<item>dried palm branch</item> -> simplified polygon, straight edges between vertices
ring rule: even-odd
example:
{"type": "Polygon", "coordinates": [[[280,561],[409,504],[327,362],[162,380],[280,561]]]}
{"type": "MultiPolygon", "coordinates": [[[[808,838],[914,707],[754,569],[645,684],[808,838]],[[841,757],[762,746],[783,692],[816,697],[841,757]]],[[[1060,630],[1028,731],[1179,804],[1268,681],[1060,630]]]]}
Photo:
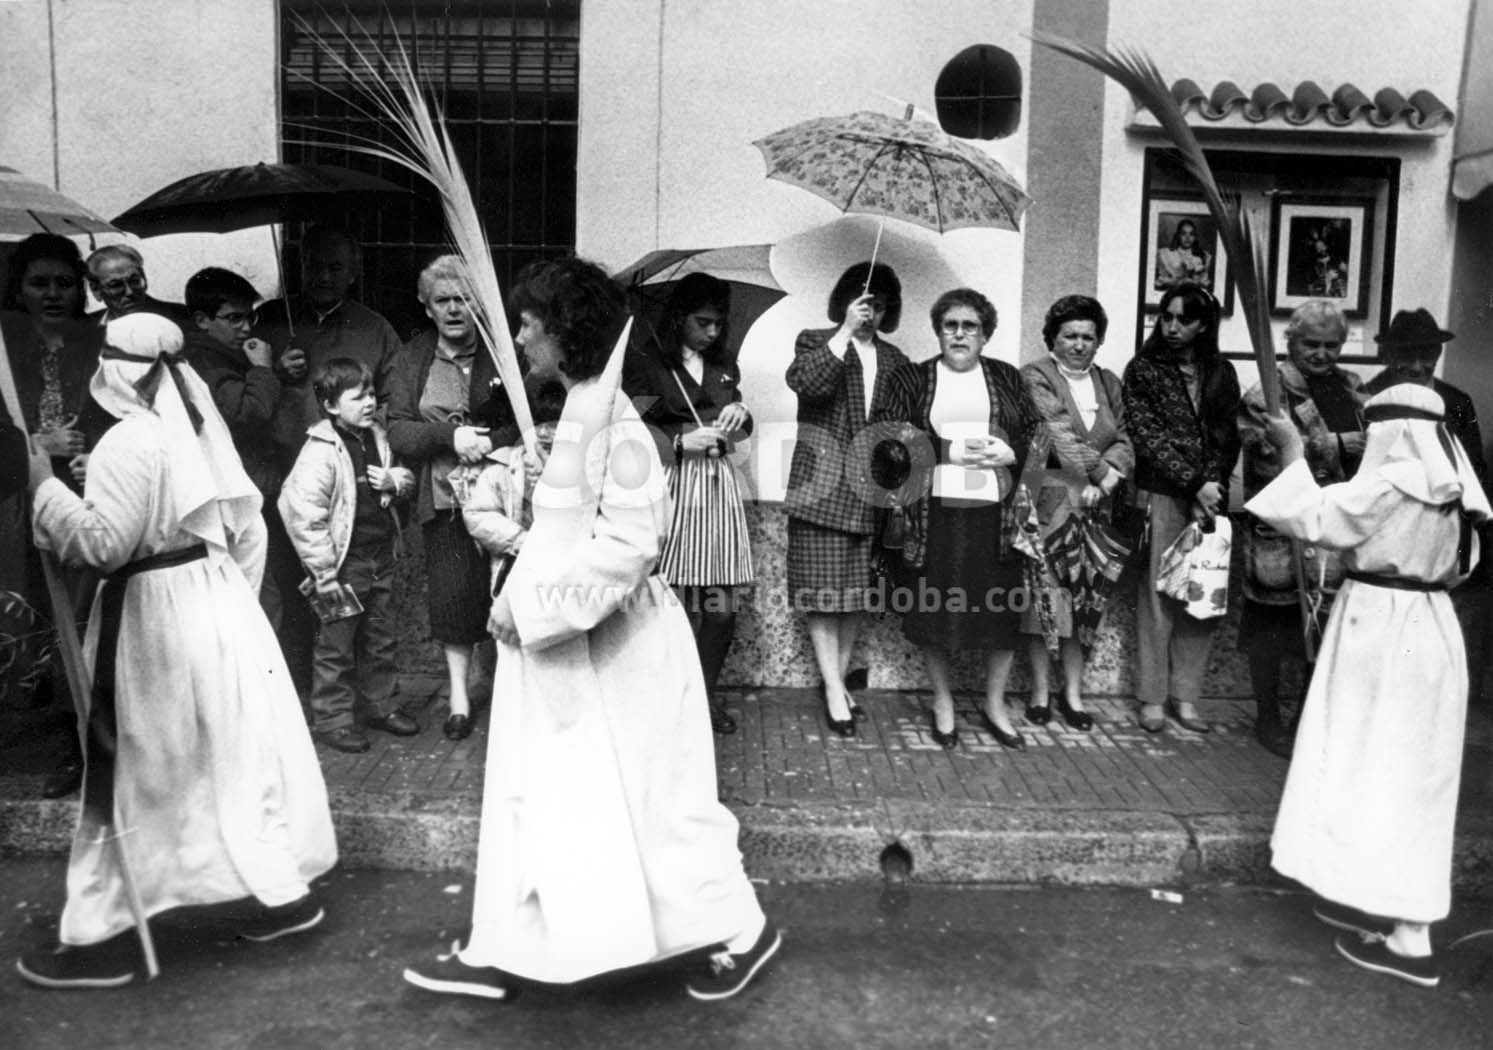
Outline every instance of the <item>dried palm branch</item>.
{"type": "Polygon", "coordinates": [[[362,137],[343,148],[399,165],[431,184],[440,195],[452,250],[463,261],[470,285],[469,303],[480,340],[493,360],[527,448],[536,453],[533,421],[489,246],[456,151],[439,106],[428,101],[406,49],[396,33],[391,51],[381,50],[362,23],[353,19],[359,38],[338,26],[342,46],[322,35],[305,17],[293,14],[297,27],[338,67],[358,94],[351,102],[357,112],[376,119],[389,131],[389,144],[362,137]]]}
{"type": "Polygon", "coordinates": [[[1032,34],[1033,41],[1087,64],[1127,88],[1137,103],[1151,112],[1180,155],[1184,167],[1199,185],[1231,264],[1242,310],[1258,366],[1266,407],[1272,414],[1279,411],[1277,368],[1269,320],[1266,242],[1236,196],[1222,193],[1194,133],[1152,59],[1142,51],[1120,48],[1108,50],[1040,32],[1032,34]]]}

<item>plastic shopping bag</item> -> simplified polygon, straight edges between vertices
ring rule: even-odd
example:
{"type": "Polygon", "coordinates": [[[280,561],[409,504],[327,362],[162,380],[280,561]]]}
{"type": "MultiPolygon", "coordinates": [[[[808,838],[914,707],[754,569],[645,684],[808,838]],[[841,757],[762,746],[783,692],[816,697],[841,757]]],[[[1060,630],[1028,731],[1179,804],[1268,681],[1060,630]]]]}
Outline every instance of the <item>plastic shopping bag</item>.
{"type": "Polygon", "coordinates": [[[1197,619],[1208,619],[1223,616],[1227,610],[1232,533],[1231,522],[1221,514],[1215,520],[1213,530],[1205,533],[1197,523],[1189,524],[1162,556],[1156,583],[1159,592],[1183,603],[1188,614],[1197,619]]]}

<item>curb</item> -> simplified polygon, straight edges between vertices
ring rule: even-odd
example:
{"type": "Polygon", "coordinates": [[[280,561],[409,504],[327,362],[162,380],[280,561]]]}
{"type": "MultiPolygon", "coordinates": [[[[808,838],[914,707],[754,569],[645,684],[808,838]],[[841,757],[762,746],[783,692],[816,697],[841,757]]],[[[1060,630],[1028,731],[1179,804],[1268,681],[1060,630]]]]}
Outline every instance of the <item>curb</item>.
{"type": "MultiPolygon", "coordinates": [[[[1286,883],[1268,867],[1271,818],[1257,813],[1179,816],[1129,811],[1000,809],[890,802],[808,806],[729,805],[741,823],[740,845],[747,871],[753,878],[781,882],[867,881],[1093,886],[1131,886],[1234,884],[1280,886],[1286,883]]],[[[472,873],[476,863],[478,815],[455,800],[434,801],[334,790],[331,802],[343,867],[472,873]]],[[[0,856],[62,856],[68,851],[76,814],[76,800],[0,799],[0,856]]],[[[1493,888],[1493,818],[1479,813],[1458,828],[1452,875],[1455,888],[1485,892],[1493,888]]]]}

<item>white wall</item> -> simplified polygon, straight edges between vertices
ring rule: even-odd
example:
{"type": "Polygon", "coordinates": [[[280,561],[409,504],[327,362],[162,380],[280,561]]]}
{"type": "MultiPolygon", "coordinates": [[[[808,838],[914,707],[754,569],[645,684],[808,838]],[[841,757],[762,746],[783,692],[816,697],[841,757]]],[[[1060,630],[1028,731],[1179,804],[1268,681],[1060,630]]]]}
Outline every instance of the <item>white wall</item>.
{"type": "MultiPolygon", "coordinates": [[[[175,180],[201,170],[278,159],[277,90],[278,62],[276,0],[8,0],[0,4],[0,96],[6,100],[0,123],[0,162],[51,186],[55,163],[58,189],[107,218],[175,180]],[[51,102],[51,70],[56,69],[56,107],[51,102]],[[48,44],[48,13],[52,18],[55,49],[48,44]]],[[[186,278],[206,264],[224,265],[242,272],[267,296],[279,285],[267,229],[224,235],[187,235],[132,241],[144,252],[153,295],[179,301],[186,278]]]]}
{"type": "MultiPolygon", "coordinates": [[[[577,235],[579,251],[615,269],[654,249],[772,242],[774,273],[790,294],[760,319],[742,343],[743,391],[758,420],[756,481],[762,498],[780,499],[796,404],[782,382],[798,329],[824,325],[827,292],[846,266],[869,257],[878,224],[863,216],[843,217],[832,205],[806,191],[764,178],[763,159],[751,141],[802,120],[869,109],[900,116],[908,102],[932,120],[934,81],[945,63],[969,44],[990,43],[1007,48],[1028,72],[1031,1],[951,0],[920,6],[889,0],[756,0],[748,5],[728,0],[586,0],[583,5],[577,235]]],[[[1017,362],[1022,272],[1022,235],[1010,231],[962,230],[943,235],[895,221],[887,223],[879,257],[895,267],[904,285],[904,323],[891,338],[916,359],[936,350],[926,311],[939,293],[963,283],[990,296],[1002,318],[988,353],[1017,362]]],[[[1024,184],[1027,142],[1024,124],[1015,134],[987,148],[1024,184]]]]}
{"type": "MultiPolygon", "coordinates": [[[[1110,7],[1110,45],[1141,48],[1151,55],[1167,82],[1190,76],[1207,92],[1220,80],[1231,79],[1245,91],[1269,79],[1289,93],[1303,80],[1313,80],[1329,94],[1346,81],[1370,95],[1388,85],[1407,95],[1426,87],[1452,108],[1457,102],[1469,0],[1437,0],[1417,5],[1409,18],[1403,4],[1382,0],[1357,0],[1353,3],[1302,4],[1293,0],[1258,0],[1250,5],[1215,8],[1208,17],[1177,17],[1175,5],[1116,1],[1110,7]]],[[[1444,319],[1450,290],[1454,207],[1448,190],[1453,137],[1362,136],[1294,139],[1273,147],[1282,150],[1401,158],[1393,308],[1424,306],[1444,319]]],[[[1109,310],[1115,337],[1103,350],[1099,363],[1120,368],[1135,350],[1128,336],[1134,329],[1144,147],[1158,141],[1125,131],[1134,111],[1129,94],[1112,83],[1107,84],[1099,294],[1109,310]]],[[[1248,352],[1250,345],[1238,310],[1221,332],[1224,348],[1248,352]]],[[[1373,332],[1354,325],[1345,352],[1374,354],[1373,332]]],[[[1248,135],[1205,139],[1205,148],[1260,148],[1248,135]]],[[[1235,362],[1245,388],[1258,380],[1252,361],[1235,362]]],[[[1282,354],[1284,319],[1274,322],[1282,354]]]]}

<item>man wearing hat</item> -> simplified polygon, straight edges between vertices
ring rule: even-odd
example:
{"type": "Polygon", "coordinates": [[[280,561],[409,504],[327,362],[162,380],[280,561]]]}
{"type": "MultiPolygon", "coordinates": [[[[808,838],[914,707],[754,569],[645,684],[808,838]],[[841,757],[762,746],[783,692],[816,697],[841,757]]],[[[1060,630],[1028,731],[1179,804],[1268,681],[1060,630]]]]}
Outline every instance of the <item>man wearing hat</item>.
{"type": "Polygon", "coordinates": [[[1462,447],[1446,433],[1441,398],[1423,385],[1397,382],[1368,401],[1366,446],[1359,471],[1348,481],[1319,487],[1303,454],[1302,438],[1286,415],[1266,416],[1266,431],[1284,467],[1278,476],[1245,505],[1250,513],[1298,540],[1343,552],[1346,580],[1333,606],[1298,727],[1293,755],[1271,841],[1273,867],[1317,893],[1316,917],[1342,932],[1335,949],[1352,964],[1427,988],[1440,983],[1440,961],[1432,951],[1428,927],[1449,913],[1453,838],[1468,696],[1463,638],[1447,589],[1465,579],[1480,555],[1474,524],[1488,521],[1493,512],[1462,447]]]}
{"type": "Polygon", "coordinates": [[[1462,443],[1479,481],[1486,491],[1487,477],[1483,449],[1475,406],[1471,398],[1457,387],[1433,376],[1441,355],[1443,344],[1455,338],[1453,333],[1440,328],[1429,311],[1419,308],[1413,311],[1403,310],[1397,312],[1386,329],[1375,336],[1386,367],[1362,387],[1364,395],[1370,397],[1397,383],[1412,383],[1430,388],[1441,398],[1445,408],[1445,425],[1447,430],[1462,443]]]}

